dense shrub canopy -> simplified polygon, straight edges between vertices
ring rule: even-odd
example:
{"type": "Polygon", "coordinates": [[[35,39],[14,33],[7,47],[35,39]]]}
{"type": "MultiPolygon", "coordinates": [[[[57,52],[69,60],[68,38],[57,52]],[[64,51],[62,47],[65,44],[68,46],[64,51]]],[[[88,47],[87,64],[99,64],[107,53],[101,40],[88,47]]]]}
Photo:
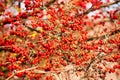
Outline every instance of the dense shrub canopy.
{"type": "Polygon", "coordinates": [[[111,77],[108,77],[109,74],[115,74],[112,80],[118,80],[120,75],[119,71],[120,67],[120,9],[120,0],[104,0],[88,0],[0,0],[0,79],[3,80],[61,80],[107,80],[111,77]]]}

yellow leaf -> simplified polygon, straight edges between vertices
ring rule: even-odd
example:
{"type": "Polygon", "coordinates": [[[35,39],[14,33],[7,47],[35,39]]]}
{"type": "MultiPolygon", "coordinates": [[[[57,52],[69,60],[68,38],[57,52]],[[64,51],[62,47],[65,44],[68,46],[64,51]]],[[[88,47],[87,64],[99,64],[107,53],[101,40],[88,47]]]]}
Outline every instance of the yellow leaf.
{"type": "Polygon", "coordinates": [[[41,32],[43,32],[43,28],[41,27],[37,27],[36,29],[41,32]]]}
{"type": "Polygon", "coordinates": [[[107,18],[102,19],[105,21],[110,20],[107,18]]]}
{"type": "Polygon", "coordinates": [[[16,8],[18,12],[21,12],[21,8],[16,8]]]}
{"type": "Polygon", "coordinates": [[[48,19],[52,18],[52,17],[49,13],[47,16],[48,19]]]}
{"type": "Polygon", "coordinates": [[[113,54],[110,56],[114,57],[116,55],[113,54]]]}
{"type": "Polygon", "coordinates": [[[17,53],[12,53],[10,57],[16,57],[17,55],[17,53]]]}
{"type": "Polygon", "coordinates": [[[6,71],[8,69],[5,67],[1,66],[0,69],[2,71],[6,71]]]}
{"type": "Polygon", "coordinates": [[[42,59],[40,65],[41,67],[45,68],[46,66],[47,60],[46,59],[42,59]]]}
{"type": "Polygon", "coordinates": [[[11,2],[10,0],[7,0],[7,1],[8,6],[11,2]]]}
{"type": "Polygon", "coordinates": [[[37,34],[36,30],[35,32],[34,30],[31,34],[30,36],[29,34],[29,37],[33,37],[34,38],[37,34]]]}
{"type": "Polygon", "coordinates": [[[18,38],[17,39],[16,41],[21,42],[22,42],[22,39],[18,38]]]}

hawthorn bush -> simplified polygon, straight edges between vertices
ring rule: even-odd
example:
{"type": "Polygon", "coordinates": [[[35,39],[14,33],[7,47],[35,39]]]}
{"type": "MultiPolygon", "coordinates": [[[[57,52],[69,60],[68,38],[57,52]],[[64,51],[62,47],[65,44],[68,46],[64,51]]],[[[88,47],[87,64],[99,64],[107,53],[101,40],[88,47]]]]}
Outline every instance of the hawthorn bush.
{"type": "Polygon", "coordinates": [[[120,0],[0,0],[0,80],[119,80],[120,78],[120,20],[120,0]]]}

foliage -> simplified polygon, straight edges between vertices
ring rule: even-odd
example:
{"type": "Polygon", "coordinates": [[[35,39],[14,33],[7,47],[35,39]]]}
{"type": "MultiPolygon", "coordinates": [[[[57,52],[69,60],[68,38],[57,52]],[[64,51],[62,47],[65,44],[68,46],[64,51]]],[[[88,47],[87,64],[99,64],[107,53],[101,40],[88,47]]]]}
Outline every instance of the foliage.
{"type": "MultiPolygon", "coordinates": [[[[107,74],[112,73],[116,74],[117,79],[120,79],[120,74],[118,73],[120,68],[120,25],[120,9],[119,4],[120,0],[116,0],[112,1],[110,0],[106,0],[106,2],[102,2],[101,0],[0,0],[0,15],[1,19],[0,20],[0,79],[3,80],[108,80],[107,74]],[[118,6],[111,10],[111,6],[115,4],[118,6]],[[22,4],[24,3],[26,10],[22,9],[22,4]],[[91,6],[86,6],[91,3],[91,6]],[[88,15],[92,13],[93,16],[88,15]],[[13,8],[13,11],[10,9],[13,8]]],[[[112,80],[116,80],[115,78],[112,80]]]]}

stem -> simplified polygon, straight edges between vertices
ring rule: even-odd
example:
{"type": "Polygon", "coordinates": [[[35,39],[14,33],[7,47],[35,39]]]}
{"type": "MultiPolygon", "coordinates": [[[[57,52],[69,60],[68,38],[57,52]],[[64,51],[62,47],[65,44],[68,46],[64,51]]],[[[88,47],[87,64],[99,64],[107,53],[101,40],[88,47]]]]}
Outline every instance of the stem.
{"type": "Polygon", "coordinates": [[[11,76],[10,76],[5,80],[10,80],[15,74],[14,72],[11,76]]]}
{"type": "Polygon", "coordinates": [[[32,68],[25,69],[18,71],[14,71],[11,76],[10,76],[5,80],[9,80],[13,77],[18,73],[26,71],[28,71],[38,68],[40,66],[36,66],[34,67],[30,67],[32,68]]]}
{"type": "Polygon", "coordinates": [[[47,5],[46,3],[45,7],[48,7],[56,1],[57,0],[51,0],[47,5]]]}
{"type": "MultiPolygon", "coordinates": [[[[101,6],[96,9],[93,8],[95,7],[92,7],[85,12],[82,13],[83,15],[84,16],[90,13],[91,12],[98,10],[102,8],[108,7],[112,5],[117,4],[120,2],[120,0],[117,0],[117,1],[104,5],[101,6]]],[[[79,14],[76,16],[80,16],[80,14],[79,14]]]]}
{"type": "Polygon", "coordinates": [[[92,60],[91,61],[87,67],[86,69],[86,73],[88,71],[92,64],[96,59],[98,59],[99,56],[101,52],[97,54],[96,58],[95,58],[92,60]]]}
{"type": "MultiPolygon", "coordinates": [[[[97,39],[101,39],[99,38],[105,39],[106,37],[106,35],[103,35],[99,37],[94,37],[88,38],[87,42],[88,41],[91,41],[97,39]]],[[[109,34],[109,36],[116,35],[114,34],[120,33],[120,29],[118,29],[114,31],[109,34]]]]}

